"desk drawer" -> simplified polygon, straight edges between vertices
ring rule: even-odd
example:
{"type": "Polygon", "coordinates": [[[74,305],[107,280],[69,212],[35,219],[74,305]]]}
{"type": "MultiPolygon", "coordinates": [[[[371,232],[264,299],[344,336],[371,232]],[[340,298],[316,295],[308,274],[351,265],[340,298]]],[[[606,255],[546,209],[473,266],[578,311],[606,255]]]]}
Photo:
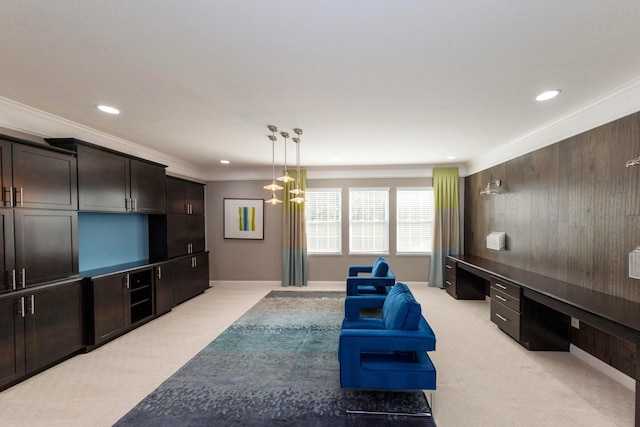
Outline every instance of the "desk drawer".
{"type": "Polygon", "coordinates": [[[448,258],[446,258],[445,263],[445,275],[450,275],[454,277],[455,278],[456,277],[457,263],[457,262],[448,258]]]}
{"type": "Polygon", "coordinates": [[[519,313],[521,311],[520,306],[520,300],[508,294],[497,289],[493,285],[490,288],[490,296],[493,302],[499,303],[506,306],[519,313]]]}
{"type": "Polygon", "coordinates": [[[504,305],[492,300],[491,303],[491,321],[496,324],[499,328],[518,341],[520,341],[520,314],[504,305]]]}
{"type": "Polygon", "coordinates": [[[494,288],[519,300],[520,298],[521,289],[520,286],[511,283],[491,276],[491,284],[490,286],[494,288]]]}

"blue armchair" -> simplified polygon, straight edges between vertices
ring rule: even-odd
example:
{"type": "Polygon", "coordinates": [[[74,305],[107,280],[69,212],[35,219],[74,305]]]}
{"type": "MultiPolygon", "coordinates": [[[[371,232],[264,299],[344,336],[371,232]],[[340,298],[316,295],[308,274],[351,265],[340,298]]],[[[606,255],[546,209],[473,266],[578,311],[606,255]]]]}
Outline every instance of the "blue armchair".
{"type": "Polygon", "coordinates": [[[368,295],[373,294],[386,295],[394,284],[396,280],[395,276],[391,270],[386,259],[382,257],[378,257],[372,266],[350,266],[348,276],[346,282],[346,296],[368,295]],[[371,275],[359,275],[362,273],[368,273],[371,275]]]}
{"type": "Polygon", "coordinates": [[[342,325],[339,342],[340,384],[344,388],[395,390],[436,390],[436,370],[426,352],[435,350],[436,340],[435,334],[421,313],[421,308],[406,285],[398,282],[391,290],[385,300],[375,296],[347,297],[345,303],[345,318],[342,325]],[[360,308],[375,308],[382,307],[382,318],[359,318],[360,308]]]}

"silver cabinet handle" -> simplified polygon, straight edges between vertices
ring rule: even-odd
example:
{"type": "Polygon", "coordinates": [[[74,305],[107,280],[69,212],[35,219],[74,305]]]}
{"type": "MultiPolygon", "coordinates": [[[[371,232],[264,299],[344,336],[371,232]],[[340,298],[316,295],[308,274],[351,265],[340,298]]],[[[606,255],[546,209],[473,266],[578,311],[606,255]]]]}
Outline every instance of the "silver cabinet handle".
{"type": "Polygon", "coordinates": [[[130,289],[130,278],[129,274],[126,274],[124,277],[124,283],[126,288],[129,289],[130,289]]]}
{"type": "Polygon", "coordinates": [[[449,269],[453,268],[449,265],[447,264],[446,263],[445,268],[449,269]]]}
{"type": "Polygon", "coordinates": [[[137,210],[137,199],[133,198],[131,203],[132,207],[132,209],[131,207],[132,212],[136,212],[137,210]]]}
{"type": "Polygon", "coordinates": [[[499,301],[507,302],[507,299],[501,296],[496,294],[497,295],[494,295],[495,298],[501,300],[499,301]]]}
{"type": "Polygon", "coordinates": [[[508,322],[508,319],[501,315],[497,313],[495,313],[496,317],[500,318],[502,321],[507,322],[508,322]]]}
{"type": "Polygon", "coordinates": [[[23,207],[23,203],[24,195],[23,187],[21,187],[15,189],[15,202],[16,206],[18,206],[23,207]],[[20,199],[18,202],[18,194],[20,194],[20,199]]]}
{"type": "Polygon", "coordinates": [[[4,206],[7,206],[12,207],[13,205],[13,187],[9,186],[11,187],[3,187],[3,191],[5,199],[4,202],[4,206]],[[9,200],[6,199],[7,194],[9,196],[8,198],[9,200]]]}
{"type": "Polygon", "coordinates": [[[451,284],[451,282],[447,281],[445,281],[445,284],[448,286],[452,285],[451,284]]]}
{"type": "Polygon", "coordinates": [[[157,277],[158,279],[162,279],[162,275],[161,266],[158,266],[157,269],[157,277]]]}
{"type": "Polygon", "coordinates": [[[22,273],[22,288],[25,288],[26,286],[26,268],[22,268],[21,275],[22,273]]]}
{"type": "Polygon", "coordinates": [[[32,294],[30,297],[30,309],[31,315],[35,315],[35,295],[32,294]]]}
{"type": "Polygon", "coordinates": [[[16,271],[14,268],[11,272],[12,287],[14,291],[15,290],[17,289],[16,276],[16,271]]]}
{"type": "Polygon", "coordinates": [[[22,297],[20,299],[20,307],[19,309],[21,317],[23,317],[23,319],[26,315],[25,310],[25,299],[26,298],[22,297]]]}
{"type": "Polygon", "coordinates": [[[507,287],[496,282],[495,281],[495,285],[500,288],[504,290],[508,289],[507,288],[507,287]]]}

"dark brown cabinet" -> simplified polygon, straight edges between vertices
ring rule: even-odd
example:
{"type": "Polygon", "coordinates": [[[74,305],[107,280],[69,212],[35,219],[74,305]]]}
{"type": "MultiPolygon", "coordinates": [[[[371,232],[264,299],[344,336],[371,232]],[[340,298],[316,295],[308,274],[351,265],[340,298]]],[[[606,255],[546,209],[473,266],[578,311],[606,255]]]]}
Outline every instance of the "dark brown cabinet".
{"type": "Polygon", "coordinates": [[[0,265],[2,272],[0,291],[14,290],[44,282],[68,277],[78,274],[77,227],[77,178],[75,153],[65,150],[4,136],[0,136],[0,177],[2,181],[2,203],[4,207],[0,209],[0,265]]]}
{"type": "Polygon", "coordinates": [[[2,201],[4,207],[77,210],[77,189],[76,158],[72,153],[52,150],[13,142],[6,140],[0,140],[0,177],[2,181],[2,201]]]}
{"type": "Polygon", "coordinates": [[[15,266],[16,284],[18,288],[67,277],[78,274],[78,266],[77,211],[65,211],[30,209],[14,210],[15,266]]]}
{"type": "Polygon", "coordinates": [[[77,185],[76,158],[72,155],[20,144],[14,144],[12,148],[13,170],[13,206],[23,208],[77,210],[77,185]]]}
{"type": "Polygon", "coordinates": [[[0,208],[0,267],[3,274],[0,285],[0,292],[15,289],[17,288],[17,282],[15,266],[14,224],[13,215],[13,209],[0,208]]]}
{"type": "Polygon", "coordinates": [[[208,272],[208,253],[200,253],[200,254],[188,257],[176,259],[174,262],[177,270],[177,276],[174,282],[174,294],[176,304],[179,304],[191,298],[204,292],[209,287],[208,272]]]}
{"type": "Polygon", "coordinates": [[[132,157],[85,142],[71,138],[47,139],[50,144],[77,152],[78,160],[78,202],[80,211],[153,214],[162,214],[166,212],[165,172],[166,166],[156,163],[132,157]]]}
{"type": "Polygon", "coordinates": [[[171,261],[162,264],[155,267],[155,303],[156,315],[164,314],[168,312],[176,305],[174,293],[175,283],[181,280],[178,263],[171,261]]]}
{"type": "Polygon", "coordinates": [[[167,257],[170,258],[201,252],[205,250],[205,217],[201,215],[167,215],[166,219],[167,251],[167,257]]]}
{"type": "Polygon", "coordinates": [[[82,285],[80,279],[66,283],[62,283],[33,290],[27,293],[23,292],[19,295],[5,294],[0,300],[0,345],[2,349],[0,356],[0,387],[9,384],[65,358],[83,349],[82,285]]]}
{"type": "Polygon", "coordinates": [[[149,221],[150,231],[150,258],[155,259],[164,259],[196,254],[205,250],[204,185],[172,177],[167,177],[167,215],[150,217],[149,221]]]}
{"type": "Polygon", "coordinates": [[[167,182],[166,186],[167,194],[167,214],[181,214],[204,215],[204,185],[189,181],[173,177],[167,177],[167,182]]]}
{"type": "Polygon", "coordinates": [[[89,344],[98,345],[120,335],[138,324],[151,318],[154,314],[153,287],[153,273],[151,268],[147,268],[138,271],[114,274],[92,279],[90,289],[90,306],[88,311],[92,317],[92,323],[89,335],[89,344]]]}

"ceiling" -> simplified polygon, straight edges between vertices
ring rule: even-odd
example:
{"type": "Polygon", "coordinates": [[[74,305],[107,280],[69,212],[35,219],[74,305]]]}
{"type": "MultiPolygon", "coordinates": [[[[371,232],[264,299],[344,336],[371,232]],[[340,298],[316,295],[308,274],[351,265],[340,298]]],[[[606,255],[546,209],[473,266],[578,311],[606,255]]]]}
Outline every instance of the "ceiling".
{"type": "MultiPolygon", "coordinates": [[[[234,1],[78,0],[72,1],[0,0],[0,96],[211,170],[270,166],[272,157],[267,125],[272,124],[286,131],[302,127],[301,162],[305,167],[391,166],[461,164],[506,145],[640,77],[640,3],[636,0],[604,0],[511,2],[502,0],[320,0],[238,0],[234,1]],[[533,98],[546,89],[562,89],[560,97],[541,103],[533,98]],[[105,115],[94,107],[106,103],[122,110],[119,116],[105,115]],[[220,165],[221,158],[232,161],[230,165],[220,165]]],[[[280,138],[276,159],[281,164],[284,148],[280,138]]],[[[289,140],[289,163],[293,162],[293,143],[289,140]]]]}

